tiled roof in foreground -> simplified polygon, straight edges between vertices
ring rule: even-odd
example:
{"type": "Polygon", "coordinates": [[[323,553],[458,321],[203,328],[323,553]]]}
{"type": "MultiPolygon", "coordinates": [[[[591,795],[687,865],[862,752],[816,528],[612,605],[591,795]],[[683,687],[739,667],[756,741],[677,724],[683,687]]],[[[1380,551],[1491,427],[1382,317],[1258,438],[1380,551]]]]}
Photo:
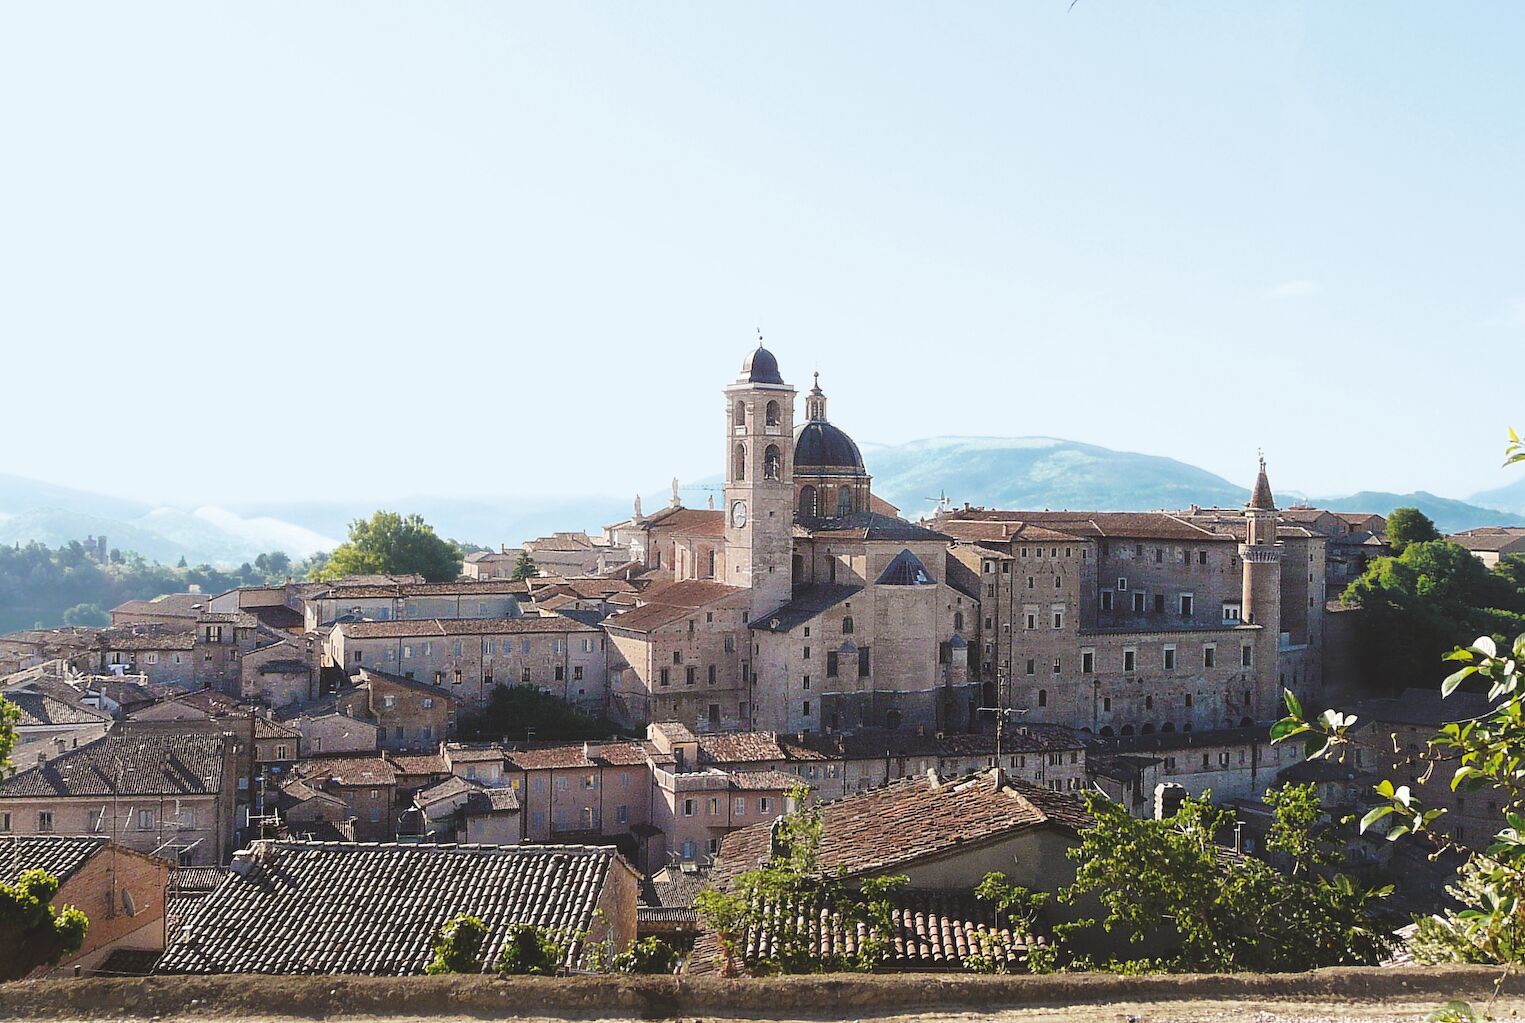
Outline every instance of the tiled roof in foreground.
{"type": "Polygon", "coordinates": [[[102,835],[71,836],[29,835],[14,835],[0,841],[0,883],[14,884],[25,869],[42,868],[58,879],[61,884],[87,863],[93,856],[107,845],[107,838],[102,835]]]}
{"type": "MultiPolygon", "coordinates": [[[[1090,816],[1078,799],[1011,778],[998,790],[989,772],[934,784],[929,776],[914,777],[821,805],[822,838],[818,853],[821,870],[841,870],[850,875],[886,870],[954,847],[965,847],[1030,828],[1051,825],[1072,833],[1091,824],[1090,816]]],[[[724,838],[712,877],[717,886],[725,887],[739,874],[766,863],[771,851],[771,822],[765,822],[733,832],[724,838]]]]}
{"type": "Polygon", "coordinates": [[[220,790],[224,759],[229,749],[229,738],[215,731],[118,732],[63,753],[0,782],[0,797],[48,797],[174,795],[213,794],[220,790]]]}
{"type": "MultiPolygon", "coordinates": [[[[611,869],[622,869],[614,849],[576,846],[530,846],[418,845],[261,841],[235,857],[234,871],[216,891],[199,900],[169,944],[157,968],[160,973],[226,973],[420,975],[432,956],[431,938],[439,926],[463,911],[478,917],[488,926],[486,965],[489,971],[511,925],[523,923],[566,932],[587,932],[611,869]]],[[[574,960],[583,950],[575,946],[568,955],[574,960]]]]}

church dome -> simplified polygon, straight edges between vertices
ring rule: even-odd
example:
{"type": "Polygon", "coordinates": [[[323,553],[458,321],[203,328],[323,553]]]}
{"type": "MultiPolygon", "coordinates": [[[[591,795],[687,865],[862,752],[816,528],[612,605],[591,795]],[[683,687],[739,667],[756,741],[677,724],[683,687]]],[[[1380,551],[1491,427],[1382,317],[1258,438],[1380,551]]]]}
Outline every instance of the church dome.
{"type": "Polygon", "coordinates": [[[794,468],[795,475],[867,475],[859,447],[843,430],[824,420],[813,420],[797,428],[795,435],[794,468]]]}
{"type": "Polygon", "coordinates": [[[782,385],[784,382],[775,356],[760,344],[747,356],[742,365],[740,379],[746,382],[782,385]]]}

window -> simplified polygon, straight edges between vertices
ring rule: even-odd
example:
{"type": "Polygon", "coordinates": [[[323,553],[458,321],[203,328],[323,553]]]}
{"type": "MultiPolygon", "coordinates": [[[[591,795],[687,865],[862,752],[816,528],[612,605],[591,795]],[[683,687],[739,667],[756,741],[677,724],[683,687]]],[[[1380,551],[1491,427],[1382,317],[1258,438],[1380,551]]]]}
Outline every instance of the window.
{"type": "Polygon", "coordinates": [[[765,480],[776,480],[781,478],[782,457],[779,448],[775,445],[768,445],[764,454],[763,476],[765,480]]]}
{"type": "Polygon", "coordinates": [[[769,797],[759,797],[758,802],[758,810],[759,814],[765,814],[771,811],[771,801],[769,797]]]}
{"type": "Polygon", "coordinates": [[[1215,645],[1209,644],[1204,646],[1203,653],[1203,667],[1209,669],[1215,667],[1215,645]]]}
{"type": "Polygon", "coordinates": [[[695,686],[697,679],[697,667],[691,665],[686,668],[685,679],[686,686],[695,686]]]}
{"type": "Polygon", "coordinates": [[[859,677],[865,678],[869,676],[870,672],[870,651],[869,647],[865,646],[858,649],[858,671],[859,677]]]}
{"type": "Polygon", "coordinates": [[[811,649],[808,645],[803,647],[803,659],[810,659],[811,655],[811,649]]]}
{"type": "Polygon", "coordinates": [[[833,651],[829,651],[826,656],[826,677],[831,678],[838,677],[839,663],[839,656],[837,652],[833,651]]]}
{"type": "Polygon", "coordinates": [[[1081,650],[1081,670],[1083,674],[1090,674],[1094,673],[1094,650],[1081,650]]]}
{"type": "MultiPolygon", "coordinates": [[[[666,687],[670,685],[670,668],[662,667],[659,672],[659,686],[666,687]]],[[[528,669],[526,669],[526,681],[528,677],[528,669]]]]}
{"type": "MultiPolygon", "coordinates": [[[[100,809],[91,809],[87,815],[87,830],[91,833],[99,833],[104,830],[105,822],[105,811],[100,809]]],[[[10,814],[3,814],[3,830],[8,831],[10,814]]]]}
{"type": "Polygon", "coordinates": [[[1054,609],[1052,612],[1052,628],[1060,631],[1063,627],[1064,612],[1060,609],[1054,609]]]}
{"type": "Polygon", "coordinates": [[[1123,652],[1123,671],[1130,674],[1136,670],[1136,650],[1132,648],[1125,648],[1123,652]]]}
{"type": "Polygon", "coordinates": [[[1134,613],[1143,613],[1146,608],[1146,594],[1142,592],[1135,592],[1132,596],[1132,609],[1134,613]]]}
{"type": "Polygon", "coordinates": [[[720,708],[719,704],[711,703],[708,707],[708,715],[711,725],[718,726],[721,719],[720,708]]]}
{"type": "Polygon", "coordinates": [[[811,716],[811,702],[807,700],[802,702],[802,716],[808,717],[811,716]]]}
{"type": "Polygon", "coordinates": [[[1026,588],[1031,590],[1035,588],[1035,577],[1029,575],[1026,580],[1026,588]]]}
{"type": "Polygon", "coordinates": [[[1062,670],[1062,658],[1057,656],[1053,659],[1052,668],[1052,674],[1060,674],[1062,670]]]}
{"type": "Polygon", "coordinates": [[[1036,627],[1036,610],[1029,610],[1025,612],[1025,628],[1028,630],[1034,630],[1036,627]]]}
{"type": "Polygon", "coordinates": [[[1159,614],[1164,613],[1165,609],[1165,595],[1161,593],[1157,593],[1153,595],[1153,609],[1154,613],[1159,614]]]}
{"type": "Polygon", "coordinates": [[[1241,620],[1241,606],[1239,602],[1229,603],[1227,602],[1222,605],[1222,620],[1225,624],[1237,622],[1241,620]]]}
{"type": "Polygon", "coordinates": [[[765,407],[765,426],[770,427],[779,427],[781,424],[781,412],[779,403],[775,400],[770,400],[765,407]]]}
{"type": "Polygon", "coordinates": [[[724,642],[724,650],[728,653],[735,653],[735,639],[731,636],[726,636],[724,642]]]}
{"type": "Polygon", "coordinates": [[[628,823],[629,817],[629,807],[625,804],[621,804],[616,807],[616,821],[621,824],[628,823]]]}
{"type": "Polygon", "coordinates": [[[707,666],[707,684],[711,686],[715,685],[717,680],[717,670],[716,665],[711,664],[707,666]]]}
{"type": "Polygon", "coordinates": [[[1062,589],[1062,576],[1056,575],[1054,578],[1054,589],[1062,589]]]}
{"type": "Polygon", "coordinates": [[[1192,617],[1194,612],[1194,595],[1189,593],[1183,593],[1179,595],[1179,612],[1182,617],[1192,617]]]}
{"type": "Polygon", "coordinates": [[[854,631],[854,623],[851,615],[843,617],[841,630],[843,634],[852,634],[854,631]]]}
{"type": "MultiPolygon", "coordinates": [[[[554,680],[558,682],[564,681],[565,673],[565,668],[561,665],[556,665],[554,669],[554,680]]],[[[455,671],[455,683],[460,685],[461,679],[461,672],[455,671]]]]}
{"type": "Polygon", "coordinates": [[[1247,668],[1253,666],[1253,649],[1251,645],[1247,644],[1241,646],[1241,666],[1247,668]]]}
{"type": "Polygon", "coordinates": [[[1128,588],[1128,581],[1126,577],[1118,577],[1116,587],[1117,592],[1125,592],[1128,588]]]}
{"type": "Polygon", "coordinates": [[[1163,562],[1163,550],[1160,548],[1155,548],[1153,552],[1154,554],[1154,561],[1158,564],[1163,562]]]}
{"type": "Polygon", "coordinates": [[[683,815],[686,817],[691,817],[695,815],[696,809],[696,804],[694,799],[689,798],[683,801],[683,815]]]}
{"type": "Polygon", "coordinates": [[[150,808],[143,808],[138,810],[137,817],[137,828],[141,831],[151,831],[155,829],[156,823],[156,814],[154,809],[150,808]]]}
{"type": "MultiPolygon", "coordinates": [[[[521,672],[521,681],[527,684],[531,682],[531,670],[529,666],[524,666],[521,672]]],[[[663,685],[667,685],[666,674],[666,669],[663,669],[663,685]]]]}
{"type": "Polygon", "coordinates": [[[1027,676],[1035,674],[1035,659],[1027,659],[1025,668],[1027,676]]]}
{"type": "Polygon", "coordinates": [[[38,833],[52,833],[54,830],[54,813],[50,810],[45,810],[37,812],[37,827],[36,829],[38,833]]]}
{"type": "Polygon", "coordinates": [[[1047,707],[1047,694],[1046,690],[1039,689],[1037,696],[1038,707],[1047,707]]]}
{"type": "Polygon", "coordinates": [[[428,697],[423,697],[420,702],[422,709],[431,709],[434,702],[432,698],[428,697]]]}
{"type": "Polygon", "coordinates": [[[392,694],[387,694],[383,696],[382,704],[384,708],[391,709],[395,707],[396,703],[396,697],[392,694]]]}
{"type": "Polygon", "coordinates": [[[808,691],[811,687],[811,676],[807,674],[802,676],[802,689],[808,691]]]}
{"type": "Polygon", "coordinates": [[[1208,564],[1208,552],[1205,550],[1201,550],[1197,552],[1197,564],[1204,566],[1208,564]]]}
{"type": "Polygon", "coordinates": [[[1175,670],[1176,664],[1176,647],[1173,645],[1166,645],[1163,650],[1163,668],[1166,672],[1175,670]]]}
{"type": "Polygon", "coordinates": [[[573,666],[573,677],[574,681],[581,681],[584,677],[584,669],[582,665],[573,666]]]}
{"type": "Polygon", "coordinates": [[[732,812],[733,816],[744,816],[746,802],[744,797],[733,797],[732,812]]]}
{"type": "Polygon", "coordinates": [[[679,666],[682,662],[682,656],[681,651],[674,650],[672,654],[672,663],[679,666]]]}
{"type": "Polygon", "coordinates": [[[1100,606],[1103,611],[1109,611],[1113,610],[1113,590],[1102,590],[1100,596],[1100,606]]]}

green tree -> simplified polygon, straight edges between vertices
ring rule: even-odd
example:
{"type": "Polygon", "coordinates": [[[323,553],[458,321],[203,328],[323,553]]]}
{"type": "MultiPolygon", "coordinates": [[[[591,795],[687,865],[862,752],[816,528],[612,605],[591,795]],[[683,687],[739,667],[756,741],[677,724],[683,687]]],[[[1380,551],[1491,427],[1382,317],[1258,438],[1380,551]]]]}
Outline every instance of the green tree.
{"type": "MultiPolygon", "coordinates": [[[[1463,908],[1420,921],[1418,946],[1429,960],[1499,963],[1511,967],[1525,961],[1525,782],[1520,765],[1525,762],[1525,630],[1509,642],[1482,634],[1467,648],[1454,648],[1445,658],[1460,667],[1440,685],[1443,698],[1464,686],[1485,686],[1490,709],[1476,717],[1444,725],[1421,749],[1396,765],[1399,780],[1437,775],[1456,791],[1488,790],[1499,810],[1498,831],[1484,850],[1463,846],[1448,830],[1445,807],[1426,805],[1410,784],[1384,780],[1375,785],[1376,804],[1362,816],[1359,827],[1364,832],[1385,821],[1387,841],[1411,838],[1427,845],[1435,856],[1449,852],[1466,858],[1452,892],[1463,908]]],[[[1369,744],[1387,759],[1393,752],[1386,737],[1374,742],[1358,735],[1356,717],[1331,708],[1315,716],[1306,714],[1295,696],[1286,692],[1287,715],[1272,727],[1273,742],[1303,741],[1308,759],[1343,759],[1350,748],[1369,744]]],[[[1525,462],[1525,444],[1512,429],[1505,465],[1525,462]]]]}
{"type": "Polygon", "coordinates": [[[70,905],[56,912],[50,904],[60,888],[58,879],[43,869],[31,868],[21,872],[15,884],[0,883],[0,980],[14,980],[25,976],[39,966],[50,965],[81,947],[89,924],[84,912],[70,905]]]}
{"type": "Polygon", "coordinates": [[[567,951],[564,945],[553,933],[545,929],[525,924],[510,926],[496,964],[497,973],[508,975],[556,975],[567,951]]]}
{"type": "Polygon", "coordinates": [[[608,972],[632,974],[672,974],[680,961],[679,953],[660,938],[648,937],[637,941],[627,950],[612,956],[608,964],[608,972]]]}
{"type": "MultiPolygon", "coordinates": [[[[1285,874],[1259,859],[1228,852],[1215,839],[1233,824],[1233,811],[1216,809],[1207,797],[1187,799],[1174,817],[1166,820],[1138,819],[1100,793],[1091,792],[1086,801],[1095,823],[1080,833],[1081,844],[1069,853],[1077,862],[1075,881],[1059,895],[1066,904],[1093,897],[1102,908],[1101,927],[1124,935],[1131,944],[1164,943],[1169,951],[1149,965],[1167,970],[1204,972],[1299,971],[1334,965],[1374,965],[1393,947],[1386,928],[1372,910],[1391,889],[1366,890],[1341,873],[1300,877],[1285,874]]],[[[1308,836],[1308,794],[1275,802],[1282,849],[1311,850],[1319,845],[1308,836]]],[[[1084,919],[1054,928],[1066,946],[1096,922],[1084,919]]],[[[1332,865],[1339,863],[1332,851],[1321,854],[1332,865]]],[[[1135,964],[1109,963],[1109,968],[1126,969],[1135,964]]]]}
{"type": "Polygon", "coordinates": [[[493,689],[486,705],[477,710],[464,712],[458,724],[458,735],[466,741],[575,740],[602,739],[621,734],[618,726],[605,719],[592,717],[561,699],[543,692],[533,685],[497,685],[493,689]]]}
{"type": "Polygon", "coordinates": [[[80,603],[68,608],[63,614],[63,623],[68,626],[106,627],[111,623],[109,614],[96,605],[80,603]]]}
{"type": "Polygon", "coordinates": [[[1401,507],[1393,510],[1387,518],[1387,541],[1397,555],[1401,555],[1410,544],[1439,540],[1441,537],[1433,521],[1416,507],[1401,507]]]}
{"type": "Polygon", "coordinates": [[[430,975],[454,973],[480,973],[483,965],[482,952],[487,936],[487,928],[479,918],[465,913],[459,913],[439,928],[433,939],[434,956],[424,969],[430,975]]]}
{"type": "Polygon", "coordinates": [[[538,567],[526,551],[521,551],[514,567],[512,578],[516,580],[522,580],[532,578],[538,575],[539,571],[538,567]]]}
{"type": "Polygon", "coordinates": [[[856,888],[848,884],[841,870],[830,871],[820,868],[819,850],[823,829],[819,806],[807,806],[809,788],[798,784],[788,794],[796,807],[777,822],[772,858],[760,867],[737,875],[730,890],[702,889],[694,906],[719,939],[728,974],[744,967],[755,973],[804,973],[872,970],[887,953],[892,932],[892,894],[908,882],[904,875],[858,879],[856,888]],[[813,928],[825,919],[842,932],[856,931],[859,937],[856,953],[822,953],[813,937],[813,928]],[[745,953],[749,940],[767,934],[768,942],[752,941],[758,952],[748,961],[745,953]]]}
{"type": "Polygon", "coordinates": [[[404,515],[378,510],[369,520],[357,519],[351,523],[348,540],[335,549],[318,574],[318,578],[328,580],[350,575],[418,573],[431,582],[454,580],[460,575],[461,554],[417,514],[404,515]]]}
{"type": "MultiPolygon", "coordinates": [[[[1018,947],[1035,950],[1035,925],[1040,912],[1050,899],[1049,893],[1036,892],[1019,885],[1013,885],[1005,875],[998,872],[989,872],[974,890],[976,899],[992,905],[996,914],[996,925],[993,932],[980,931],[975,936],[975,944],[962,963],[967,971],[981,973],[1009,973],[1019,961],[1018,947]]],[[[1050,964],[1046,953],[1035,963],[1033,952],[1028,951],[1028,965],[1036,972],[1044,972],[1050,964]]]]}

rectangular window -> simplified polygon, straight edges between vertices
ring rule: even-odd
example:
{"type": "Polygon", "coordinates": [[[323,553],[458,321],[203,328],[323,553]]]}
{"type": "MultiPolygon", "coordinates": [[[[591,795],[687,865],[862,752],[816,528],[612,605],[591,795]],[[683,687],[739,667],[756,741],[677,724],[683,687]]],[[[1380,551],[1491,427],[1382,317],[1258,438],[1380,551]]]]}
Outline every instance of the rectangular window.
{"type": "Polygon", "coordinates": [[[1176,647],[1172,645],[1166,645],[1163,650],[1163,668],[1166,672],[1175,670],[1176,664],[1176,647]]]}
{"type": "Polygon", "coordinates": [[[715,685],[717,680],[717,670],[716,665],[711,664],[707,666],[707,684],[711,686],[715,685]]]}
{"type": "Polygon", "coordinates": [[[811,716],[811,702],[807,700],[802,702],[802,716],[808,717],[811,716]]]}
{"type": "Polygon", "coordinates": [[[870,673],[870,651],[869,647],[865,646],[858,649],[858,673],[859,677],[864,678],[868,677],[870,673]]]}
{"type": "Polygon", "coordinates": [[[1208,552],[1205,550],[1201,550],[1197,552],[1197,564],[1205,566],[1208,562],[1208,552]]]}
{"type": "Polygon", "coordinates": [[[808,645],[803,647],[803,659],[810,659],[811,655],[811,649],[808,645]]]}
{"type": "Polygon", "coordinates": [[[1032,630],[1036,629],[1036,610],[1027,610],[1025,613],[1025,629],[1032,630]]]}
{"type": "Polygon", "coordinates": [[[628,823],[629,817],[629,809],[628,805],[622,804],[617,806],[616,811],[616,821],[621,824],[628,823]]]}
{"type": "Polygon", "coordinates": [[[732,812],[734,816],[745,816],[745,797],[735,797],[733,800],[732,812]]]}
{"type": "Polygon", "coordinates": [[[659,682],[662,687],[666,687],[670,685],[670,668],[664,667],[659,670],[659,682]]]}
{"type": "Polygon", "coordinates": [[[155,816],[156,818],[155,810],[150,808],[144,808],[138,810],[137,819],[137,829],[143,831],[151,831],[155,829],[156,823],[155,816]]]}
{"type": "Polygon", "coordinates": [[[1128,581],[1126,577],[1117,577],[1116,590],[1119,592],[1124,592],[1128,590],[1128,581]]]}
{"type": "Polygon", "coordinates": [[[683,802],[683,816],[690,817],[694,816],[696,807],[695,800],[686,798],[683,802]]]}
{"type": "Polygon", "coordinates": [[[1155,593],[1153,599],[1153,609],[1154,613],[1159,614],[1164,613],[1165,609],[1165,595],[1161,593],[1155,593]]]}
{"type": "Polygon", "coordinates": [[[802,689],[808,691],[811,687],[811,678],[809,674],[802,676],[802,689]]]}
{"type": "Polygon", "coordinates": [[[758,810],[759,814],[765,814],[771,811],[771,801],[769,797],[759,797],[758,802],[758,810]]]}
{"type": "Polygon", "coordinates": [[[1135,592],[1132,596],[1132,609],[1134,613],[1143,613],[1146,608],[1147,595],[1142,592],[1135,592]]]}
{"type": "Polygon", "coordinates": [[[695,686],[697,679],[697,666],[690,665],[686,668],[685,677],[685,683],[689,686],[695,686]]]}
{"type": "Polygon", "coordinates": [[[54,815],[52,811],[46,810],[37,812],[37,833],[52,833],[54,829],[54,815]]]}
{"type": "Polygon", "coordinates": [[[1052,610],[1052,629],[1059,630],[1063,629],[1064,614],[1062,610],[1052,610]]]}
{"type": "Polygon", "coordinates": [[[1102,590],[1100,596],[1100,606],[1103,611],[1109,611],[1113,610],[1113,590],[1102,590]]]}
{"type": "Polygon", "coordinates": [[[1192,617],[1194,612],[1194,595],[1189,593],[1183,593],[1179,595],[1179,612],[1182,617],[1192,617]]]}
{"type": "Polygon", "coordinates": [[[1094,673],[1094,650],[1081,650],[1081,670],[1083,674],[1090,674],[1094,673]]]}
{"type": "Polygon", "coordinates": [[[826,677],[831,678],[838,677],[839,663],[838,659],[839,655],[834,651],[829,651],[826,656],[826,677]]]}
{"type": "Polygon", "coordinates": [[[1210,644],[1204,646],[1203,653],[1203,667],[1209,669],[1215,667],[1215,647],[1210,644]]]}
{"type": "Polygon", "coordinates": [[[1253,664],[1253,649],[1251,645],[1246,644],[1241,647],[1241,665],[1244,667],[1251,667],[1253,664]]]}
{"type": "Polygon", "coordinates": [[[1123,669],[1125,673],[1133,673],[1136,669],[1136,650],[1132,648],[1125,648],[1123,652],[1123,669]]]}
{"type": "Polygon", "coordinates": [[[1052,667],[1052,674],[1060,674],[1062,670],[1062,659],[1056,656],[1053,660],[1052,667]]]}
{"type": "Polygon", "coordinates": [[[1027,675],[1031,675],[1035,674],[1035,659],[1027,659],[1025,669],[1027,675]]]}
{"type": "MultiPolygon", "coordinates": [[[[573,681],[581,681],[584,677],[584,666],[578,665],[573,667],[573,681]]],[[[713,667],[711,669],[713,672],[713,667]]]]}

